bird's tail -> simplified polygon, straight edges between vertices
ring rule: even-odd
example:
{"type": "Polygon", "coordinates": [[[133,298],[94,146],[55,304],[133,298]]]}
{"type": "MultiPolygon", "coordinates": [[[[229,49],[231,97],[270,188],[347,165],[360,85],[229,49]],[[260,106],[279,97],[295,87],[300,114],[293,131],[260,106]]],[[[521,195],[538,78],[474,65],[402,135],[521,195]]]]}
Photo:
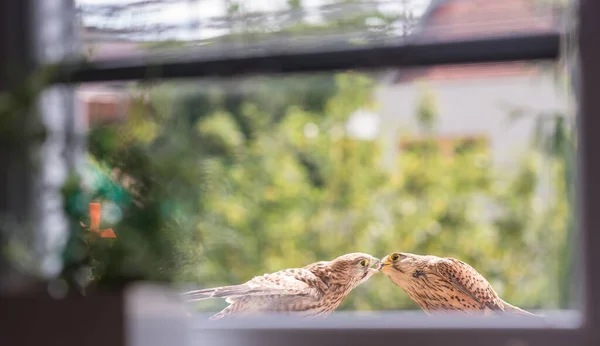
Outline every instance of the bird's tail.
{"type": "Polygon", "coordinates": [[[215,314],[208,319],[211,320],[217,320],[222,319],[228,317],[232,314],[232,306],[230,305],[218,313],[215,314]]]}
{"type": "Polygon", "coordinates": [[[522,316],[537,317],[541,317],[539,316],[512,305],[506,302],[503,302],[504,304],[505,311],[509,313],[510,314],[522,316]]]}
{"type": "Polygon", "coordinates": [[[211,288],[196,290],[188,291],[183,293],[182,295],[185,300],[189,302],[199,301],[207,299],[216,298],[226,298],[236,296],[243,294],[248,291],[246,285],[233,285],[231,286],[226,286],[211,288]]]}

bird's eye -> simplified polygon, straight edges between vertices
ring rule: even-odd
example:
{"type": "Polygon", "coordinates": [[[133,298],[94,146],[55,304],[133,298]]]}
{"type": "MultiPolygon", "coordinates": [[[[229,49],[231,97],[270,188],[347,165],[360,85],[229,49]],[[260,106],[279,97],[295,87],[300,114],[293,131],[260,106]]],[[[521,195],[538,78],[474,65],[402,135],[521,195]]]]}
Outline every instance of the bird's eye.
{"type": "Polygon", "coordinates": [[[390,257],[391,261],[397,261],[400,257],[400,255],[396,253],[392,254],[390,257]]]}
{"type": "Polygon", "coordinates": [[[363,259],[363,260],[360,261],[359,264],[361,267],[366,267],[368,262],[367,261],[363,259]]]}

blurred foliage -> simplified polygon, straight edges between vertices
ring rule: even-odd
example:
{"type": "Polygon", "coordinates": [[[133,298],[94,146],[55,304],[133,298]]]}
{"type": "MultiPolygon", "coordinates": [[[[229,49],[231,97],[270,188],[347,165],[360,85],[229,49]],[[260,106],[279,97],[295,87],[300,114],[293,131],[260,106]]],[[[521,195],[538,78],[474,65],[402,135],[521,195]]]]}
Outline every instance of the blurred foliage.
{"type": "Polygon", "coordinates": [[[434,129],[437,121],[437,113],[438,113],[436,101],[435,96],[432,90],[423,85],[421,88],[421,95],[416,113],[416,118],[421,130],[426,133],[434,129]]]}
{"type": "Polygon", "coordinates": [[[229,30],[227,34],[206,40],[205,44],[252,42],[271,39],[281,40],[283,42],[292,42],[302,37],[344,35],[351,34],[346,37],[336,37],[337,42],[347,40],[353,44],[362,44],[370,41],[408,35],[412,32],[417,20],[414,14],[413,6],[407,1],[402,1],[402,6],[400,10],[392,10],[375,2],[352,0],[333,0],[316,7],[310,6],[299,0],[289,0],[285,9],[277,11],[275,16],[268,11],[262,12],[251,10],[244,1],[232,0],[224,0],[227,9],[226,24],[229,30]],[[316,9],[320,15],[323,21],[315,21],[311,17],[316,9]]]}
{"type": "Polygon", "coordinates": [[[550,174],[557,200],[550,209],[550,217],[545,221],[549,225],[560,220],[566,230],[556,235],[555,245],[558,249],[558,257],[557,266],[558,274],[557,281],[559,288],[559,306],[564,307],[574,308],[578,297],[574,295],[576,278],[577,265],[574,251],[577,251],[577,221],[575,217],[576,213],[576,157],[577,133],[575,121],[577,119],[558,112],[538,112],[516,108],[510,112],[511,121],[518,121],[524,118],[533,117],[535,122],[531,144],[532,149],[541,154],[547,165],[551,166],[550,174]]]}
{"type": "MultiPolygon", "coordinates": [[[[263,273],[330,259],[347,252],[362,251],[381,257],[395,250],[458,257],[479,269],[506,300],[526,308],[552,308],[558,306],[560,287],[557,283],[568,214],[562,160],[550,156],[550,169],[542,167],[542,155],[533,151],[524,157],[517,170],[503,171],[492,166],[486,149],[476,141],[459,143],[450,154],[440,151],[435,140],[403,150],[397,170],[390,172],[379,166],[380,142],[349,138],[344,127],[353,111],[372,105],[373,80],[357,72],[297,77],[255,78],[230,82],[182,83],[140,87],[132,92],[133,101],[125,123],[92,128],[89,138],[89,172],[65,190],[68,210],[74,220],[85,220],[88,201],[103,201],[103,226],[115,229],[117,240],[97,240],[87,251],[94,278],[93,285],[108,290],[135,279],[156,280],[205,286],[236,284],[263,273]],[[537,192],[541,173],[552,173],[552,197],[541,200],[537,192]]],[[[343,304],[342,309],[378,310],[416,308],[403,292],[379,274],[355,290],[343,304]]],[[[198,308],[211,309],[222,302],[207,302],[198,308]]],[[[417,110],[431,113],[433,108],[422,104],[417,110]]],[[[71,255],[69,264],[78,261],[71,255]]]]}
{"type": "MultiPolygon", "coordinates": [[[[73,221],[70,242],[66,249],[64,279],[77,286],[81,268],[91,267],[94,287],[113,290],[128,282],[139,279],[208,286],[236,284],[261,274],[333,258],[347,252],[362,251],[381,257],[395,250],[457,257],[469,263],[484,274],[503,298],[525,308],[565,308],[565,247],[570,219],[568,178],[572,162],[551,152],[572,142],[567,129],[562,138],[544,133],[536,136],[546,149],[535,147],[508,171],[492,166],[485,142],[461,141],[449,152],[434,137],[437,114],[434,94],[424,87],[415,115],[424,139],[405,148],[398,159],[397,169],[391,172],[379,166],[380,142],[354,139],[346,133],[346,122],[355,110],[373,107],[373,80],[368,75],[353,73],[297,77],[256,77],[243,80],[143,85],[131,91],[132,101],[124,124],[93,127],[89,135],[89,164],[84,175],[65,186],[66,208],[73,221]],[[86,222],[89,201],[103,201],[103,228],[113,227],[118,239],[90,241],[79,220],[86,222]],[[549,187],[541,184],[543,174],[551,176],[549,187]]],[[[211,42],[250,41],[270,37],[275,29],[283,39],[313,34],[358,32],[383,37],[396,36],[398,23],[410,34],[414,17],[409,7],[392,16],[375,8],[348,11],[359,2],[352,0],[333,0],[323,13],[323,24],[308,23],[302,1],[289,0],[289,23],[274,29],[264,18],[248,10],[242,1],[227,0],[229,33],[211,42]]],[[[379,274],[355,290],[343,303],[342,309],[378,310],[416,308],[405,293],[379,274]]],[[[197,308],[214,310],[224,302],[206,302],[197,308]]],[[[149,43],[154,48],[179,46],[181,42],[149,43]]],[[[373,36],[355,35],[356,41],[373,36]]]]}

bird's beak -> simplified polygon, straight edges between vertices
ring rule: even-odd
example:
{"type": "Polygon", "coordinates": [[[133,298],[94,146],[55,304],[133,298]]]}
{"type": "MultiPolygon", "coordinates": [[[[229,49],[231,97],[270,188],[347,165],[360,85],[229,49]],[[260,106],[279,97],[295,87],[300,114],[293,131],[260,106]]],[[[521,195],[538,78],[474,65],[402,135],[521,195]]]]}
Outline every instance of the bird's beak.
{"type": "Polygon", "coordinates": [[[390,265],[391,263],[386,256],[382,261],[381,260],[377,269],[380,271],[382,271],[383,268],[390,265]]]}
{"type": "Polygon", "coordinates": [[[364,282],[369,279],[372,275],[379,273],[378,266],[379,268],[380,260],[376,258],[372,258],[371,262],[370,260],[370,265],[367,269],[365,274],[363,278],[360,282],[364,282]]]}

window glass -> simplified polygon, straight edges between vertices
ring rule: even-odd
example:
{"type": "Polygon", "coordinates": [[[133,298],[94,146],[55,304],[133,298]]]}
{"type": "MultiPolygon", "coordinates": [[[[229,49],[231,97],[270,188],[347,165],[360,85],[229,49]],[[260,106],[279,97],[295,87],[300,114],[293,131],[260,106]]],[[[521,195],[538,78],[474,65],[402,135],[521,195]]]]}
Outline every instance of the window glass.
{"type": "MultiPolygon", "coordinates": [[[[519,61],[515,62],[276,76],[81,85],[77,93],[82,117],[89,127],[85,172],[65,189],[68,212],[76,230],[66,249],[69,265],[63,277],[73,277],[73,268],[85,268],[77,274],[90,287],[110,288],[135,279],[166,281],[181,289],[241,284],[262,274],[333,259],[346,253],[363,252],[381,259],[394,251],[456,258],[466,262],[483,275],[503,300],[530,311],[570,308],[572,214],[573,119],[563,72],[558,64],[519,61]]],[[[512,0],[484,7],[483,1],[454,0],[425,2],[289,1],[270,8],[263,2],[153,1],[112,4],[89,0],[80,2],[85,42],[96,57],[121,57],[144,49],[170,46],[180,29],[183,45],[213,45],[275,38],[320,37],[341,33],[375,34],[393,38],[410,35],[418,40],[443,40],[552,30],[558,22],[561,7],[552,3],[512,0]],[[164,29],[172,10],[179,29],[164,29]]],[[[348,293],[337,311],[419,310],[415,300],[380,272],[348,293]]],[[[192,304],[194,310],[213,313],[228,305],[224,300],[216,299],[192,304]]]]}

